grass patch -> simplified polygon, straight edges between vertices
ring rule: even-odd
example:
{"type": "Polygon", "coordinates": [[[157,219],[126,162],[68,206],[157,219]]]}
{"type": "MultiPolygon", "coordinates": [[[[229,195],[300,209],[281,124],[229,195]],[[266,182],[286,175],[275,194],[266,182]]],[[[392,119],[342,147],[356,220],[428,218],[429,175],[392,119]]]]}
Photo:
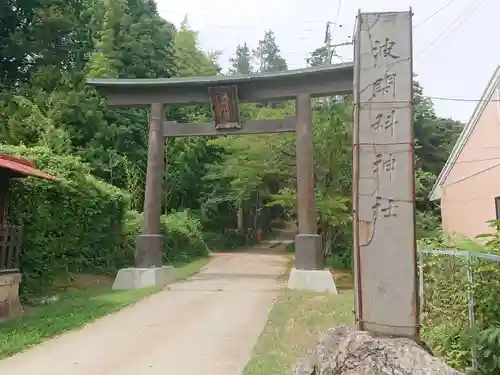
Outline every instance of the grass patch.
{"type": "Polygon", "coordinates": [[[321,333],[332,327],[353,323],[353,311],[354,297],[352,291],[342,291],[337,295],[322,293],[314,293],[288,290],[284,290],[277,300],[274,307],[269,316],[268,321],[253,351],[252,357],[244,371],[244,375],[286,375],[290,374],[295,362],[313,347],[321,333]]]}
{"type": "Polygon", "coordinates": [[[293,267],[295,266],[295,254],[285,253],[285,256],[287,260],[283,274],[280,277],[280,279],[287,280],[293,267]]]}
{"type": "MultiPolygon", "coordinates": [[[[0,359],[13,355],[50,338],[71,330],[82,327],[94,320],[117,311],[161,290],[160,288],[148,288],[120,291],[111,291],[109,282],[87,286],[87,290],[82,290],[82,284],[70,286],[67,291],[59,293],[59,298],[56,302],[27,309],[27,314],[21,318],[0,323],[0,359]]],[[[210,258],[203,258],[177,266],[176,270],[179,281],[185,279],[197,272],[208,262],[210,258]]],[[[90,279],[85,276],[85,280],[90,279]]]]}
{"type": "MultiPolygon", "coordinates": [[[[338,290],[354,290],[354,280],[351,271],[341,268],[335,269],[330,267],[330,271],[334,278],[336,286],[338,290]]],[[[288,280],[291,270],[295,264],[295,253],[285,253],[287,260],[284,273],[281,277],[283,279],[288,280]]]]}
{"type": "Polygon", "coordinates": [[[147,296],[159,291],[159,288],[149,288],[121,291],[110,291],[109,287],[95,287],[86,291],[73,291],[65,292],[59,295],[59,300],[53,303],[37,307],[27,315],[20,319],[7,321],[0,324],[0,358],[5,358],[42,342],[47,339],[73,329],[79,328],[96,319],[121,309],[147,296]]]}
{"type": "Polygon", "coordinates": [[[194,261],[183,264],[177,265],[175,266],[176,270],[176,275],[178,280],[184,280],[198,272],[210,261],[211,257],[204,257],[194,261]]]}

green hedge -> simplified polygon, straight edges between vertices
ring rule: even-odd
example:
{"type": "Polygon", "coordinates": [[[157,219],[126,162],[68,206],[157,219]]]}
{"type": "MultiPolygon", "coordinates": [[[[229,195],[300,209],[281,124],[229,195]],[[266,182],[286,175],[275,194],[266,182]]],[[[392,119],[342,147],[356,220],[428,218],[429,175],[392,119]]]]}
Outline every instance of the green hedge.
{"type": "MultiPolygon", "coordinates": [[[[450,365],[462,371],[471,365],[471,348],[475,349],[476,362],[482,375],[496,375],[500,373],[500,310],[498,303],[500,296],[500,264],[495,261],[480,259],[474,257],[470,260],[464,257],[432,254],[421,254],[420,262],[423,266],[424,294],[424,309],[422,313],[423,324],[422,337],[435,353],[445,359],[450,365]],[[468,299],[468,290],[472,293],[474,304],[474,326],[469,328],[468,299]],[[472,272],[472,283],[468,281],[467,270],[468,266],[472,272]]],[[[494,239],[485,244],[465,238],[426,238],[419,241],[419,246],[423,249],[449,249],[464,251],[499,254],[500,235],[496,232],[490,236],[494,239]]]]}
{"type": "MultiPolygon", "coordinates": [[[[161,230],[164,235],[164,260],[165,264],[176,264],[186,262],[204,256],[208,255],[208,248],[205,243],[201,224],[199,219],[190,215],[185,212],[178,212],[167,215],[163,215],[161,219],[162,226],[161,230]]],[[[126,217],[125,233],[123,247],[123,252],[127,254],[131,262],[133,261],[135,246],[135,240],[140,233],[143,223],[143,215],[134,211],[128,211],[126,217]]]]}
{"type": "Polygon", "coordinates": [[[217,232],[212,231],[204,232],[204,238],[208,248],[215,251],[228,251],[240,248],[246,246],[251,245],[250,241],[246,238],[248,237],[243,234],[235,231],[217,232]]]}
{"type": "MultiPolygon", "coordinates": [[[[12,186],[9,220],[11,224],[23,225],[23,241],[21,259],[21,270],[23,274],[23,281],[21,289],[23,295],[43,293],[56,280],[69,277],[72,273],[82,273],[103,274],[114,273],[117,269],[133,264],[136,237],[140,232],[143,220],[140,213],[127,211],[129,200],[128,194],[92,176],[88,165],[81,162],[77,157],[56,155],[46,148],[29,148],[21,146],[0,145],[0,153],[24,157],[34,161],[39,168],[59,178],[57,182],[46,181],[33,178],[16,179],[12,186]]],[[[181,212],[162,217],[163,231],[165,235],[165,262],[170,263],[182,262],[207,254],[207,247],[204,242],[201,225],[199,220],[181,212]]]]}
{"type": "Polygon", "coordinates": [[[21,270],[23,274],[22,294],[41,292],[57,278],[72,272],[90,272],[103,273],[114,267],[123,265],[124,260],[119,264],[115,263],[119,257],[115,256],[122,239],[124,217],[128,203],[128,196],[118,189],[94,178],[90,173],[90,168],[76,157],[54,155],[49,149],[0,145],[0,152],[27,158],[34,161],[39,168],[59,178],[57,182],[28,178],[15,180],[11,189],[11,200],[8,219],[11,224],[23,225],[23,243],[21,257],[21,270]]]}

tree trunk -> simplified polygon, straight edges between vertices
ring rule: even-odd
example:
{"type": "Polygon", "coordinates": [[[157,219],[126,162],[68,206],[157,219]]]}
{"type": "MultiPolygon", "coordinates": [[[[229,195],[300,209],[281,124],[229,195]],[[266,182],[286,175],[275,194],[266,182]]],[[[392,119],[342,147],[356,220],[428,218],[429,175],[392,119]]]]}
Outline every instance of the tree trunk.
{"type": "Polygon", "coordinates": [[[243,203],[244,202],[240,201],[239,207],[237,215],[237,225],[238,231],[243,232],[244,228],[244,216],[243,203]]]}

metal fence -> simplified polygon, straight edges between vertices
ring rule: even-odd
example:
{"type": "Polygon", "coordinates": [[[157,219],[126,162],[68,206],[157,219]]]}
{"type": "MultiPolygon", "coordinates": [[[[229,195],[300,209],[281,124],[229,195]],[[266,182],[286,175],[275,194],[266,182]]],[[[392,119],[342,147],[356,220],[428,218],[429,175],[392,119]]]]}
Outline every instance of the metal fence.
{"type": "Polygon", "coordinates": [[[446,337],[447,342],[441,345],[457,349],[452,355],[457,362],[467,362],[474,370],[481,366],[481,353],[478,354],[474,333],[489,325],[499,324],[500,314],[500,306],[497,299],[500,294],[500,256],[470,251],[444,250],[419,250],[419,273],[421,322],[424,328],[431,328],[436,336],[446,337]],[[468,345],[469,352],[460,350],[463,345],[468,345]],[[471,338],[468,343],[464,336],[471,338]],[[459,359],[460,355],[469,357],[459,359]]]}

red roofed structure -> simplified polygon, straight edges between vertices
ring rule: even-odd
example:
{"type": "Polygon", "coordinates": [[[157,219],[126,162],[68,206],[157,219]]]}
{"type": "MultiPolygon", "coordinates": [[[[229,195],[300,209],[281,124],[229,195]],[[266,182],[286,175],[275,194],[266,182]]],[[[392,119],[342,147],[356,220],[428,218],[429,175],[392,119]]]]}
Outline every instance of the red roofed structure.
{"type": "Polygon", "coordinates": [[[15,272],[19,272],[19,256],[21,244],[22,231],[22,227],[7,224],[7,216],[9,201],[10,180],[13,178],[32,177],[53,181],[58,180],[53,176],[43,172],[36,167],[33,161],[22,158],[4,154],[0,154],[0,273],[15,272]]]}
{"type": "Polygon", "coordinates": [[[21,280],[20,267],[20,258],[22,238],[22,226],[11,225],[7,223],[7,217],[9,198],[10,181],[12,178],[33,177],[53,181],[58,180],[53,176],[37,169],[33,161],[22,158],[4,154],[0,154],[0,319],[17,315],[21,313],[22,309],[19,298],[19,285],[21,280]]]}
{"type": "Polygon", "coordinates": [[[48,180],[56,180],[55,177],[41,171],[37,169],[33,161],[26,159],[5,154],[0,154],[0,174],[6,173],[11,175],[11,177],[23,177],[30,176],[48,180]]]}

